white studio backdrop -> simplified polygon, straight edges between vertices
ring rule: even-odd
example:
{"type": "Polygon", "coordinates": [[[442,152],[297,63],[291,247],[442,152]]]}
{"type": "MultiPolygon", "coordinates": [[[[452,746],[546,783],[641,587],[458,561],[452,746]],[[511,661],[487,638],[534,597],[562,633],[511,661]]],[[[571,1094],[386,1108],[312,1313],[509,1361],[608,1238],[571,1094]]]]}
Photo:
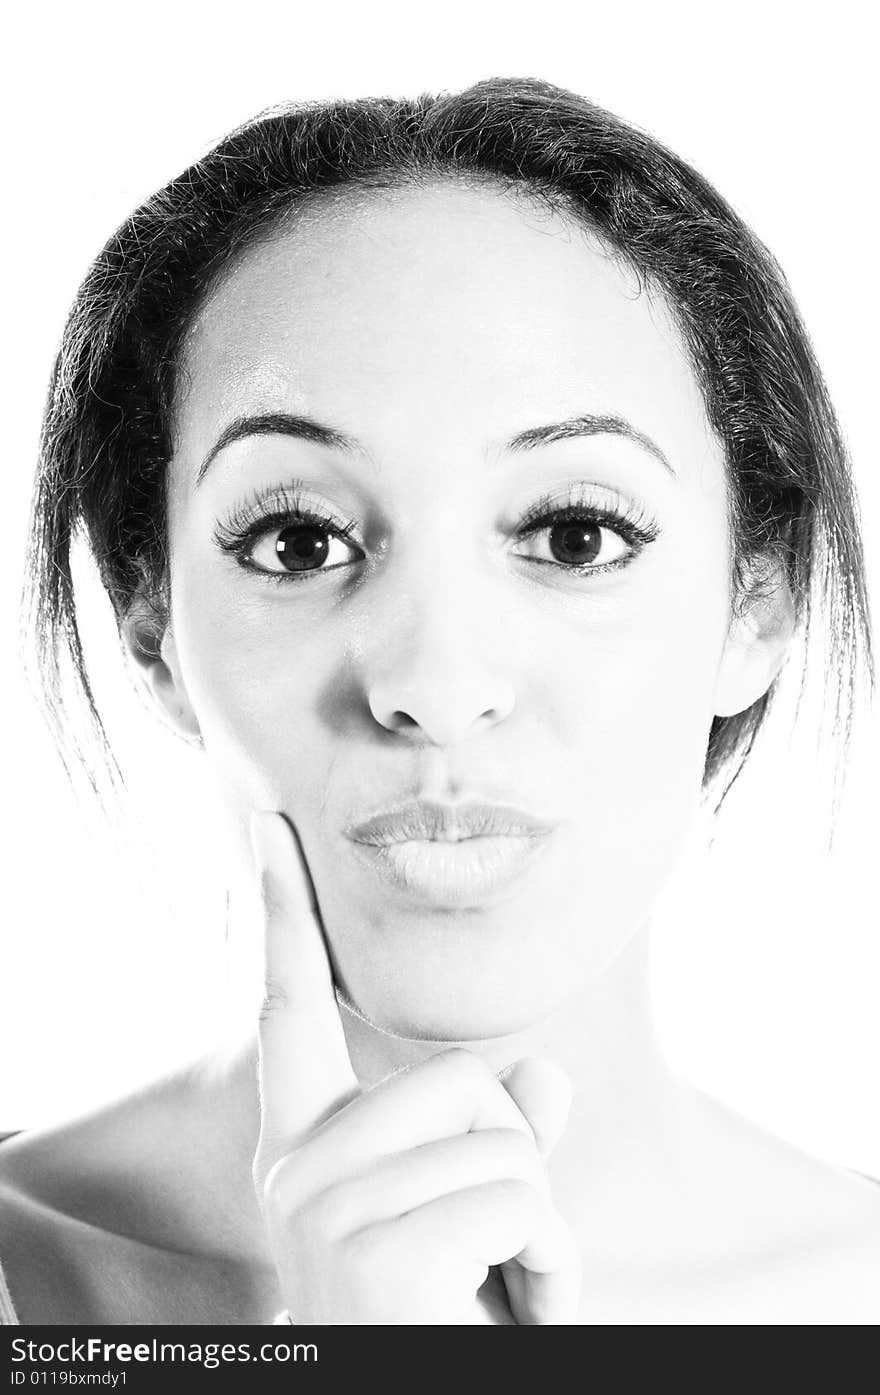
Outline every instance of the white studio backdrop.
{"type": "MultiPolygon", "coordinates": [[[[793,4],[725,7],[459,4],[340,6],[324,11],[256,2],[244,8],[156,3],[145,11],[90,4],[33,11],[14,22],[4,105],[4,417],[7,524],[0,598],[4,652],[3,913],[0,929],[0,1130],[37,1125],[100,1103],[206,1048],[219,1030],[252,1007],[241,990],[260,938],[226,946],[224,852],[202,759],[159,727],[127,689],[101,598],[87,595],[84,614],[100,655],[98,686],[132,793],[112,828],[70,791],[17,662],[17,627],[25,527],[45,385],[65,313],[89,260],[132,207],[244,118],[278,101],[455,88],[489,75],[534,75],[574,88],[655,134],[707,175],[773,249],[794,287],[850,442],[862,505],[875,609],[880,595],[880,490],[876,454],[876,111],[872,48],[859,5],[838,4],[822,18],[793,4]]],[[[711,851],[698,827],[656,912],[655,983],[659,1026],[673,1063],[702,1086],[809,1151],[880,1177],[880,1114],[875,1083],[880,1052],[880,919],[875,892],[880,741],[876,715],[858,727],[833,850],[827,851],[828,793],[808,708],[799,734],[790,742],[783,713],[730,798],[711,851]]]]}

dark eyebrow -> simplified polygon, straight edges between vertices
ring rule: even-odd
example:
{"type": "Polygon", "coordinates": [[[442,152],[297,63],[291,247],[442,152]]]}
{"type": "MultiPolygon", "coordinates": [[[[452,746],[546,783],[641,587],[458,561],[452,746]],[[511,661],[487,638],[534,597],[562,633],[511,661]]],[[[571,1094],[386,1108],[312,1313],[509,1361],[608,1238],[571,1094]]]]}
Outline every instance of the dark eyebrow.
{"type": "MultiPolygon", "coordinates": [[[[195,481],[196,487],[200,484],[211,464],[219,452],[234,441],[256,435],[285,435],[349,452],[363,451],[363,447],[353,437],[308,417],[284,413],[239,416],[225,427],[202,462],[195,481]]],[[[512,452],[525,451],[560,440],[606,434],[618,435],[634,441],[660,462],[670,474],[675,474],[666,456],[651,438],[623,418],[613,415],[581,414],[561,421],[527,429],[512,437],[506,444],[506,449],[512,452]]]]}
{"type": "Polygon", "coordinates": [[[234,441],[256,435],[285,435],[346,451],[357,451],[362,449],[355,439],[333,428],[324,425],[307,416],[300,416],[283,413],[238,416],[226,426],[202,462],[195,481],[196,487],[200,484],[209,467],[219,452],[234,441]]]}
{"type": "Polygon", "coordinates": [[[670,474],[674,474],[671,464],[659,446],[648,436],[623,418],[613,415],[583,414],[554,423],[528,429],[511,438],[505,445],[509,451],[523,451],[561,440],[607,434],[622,436],[638,444],[660,462],[670,474]]]}

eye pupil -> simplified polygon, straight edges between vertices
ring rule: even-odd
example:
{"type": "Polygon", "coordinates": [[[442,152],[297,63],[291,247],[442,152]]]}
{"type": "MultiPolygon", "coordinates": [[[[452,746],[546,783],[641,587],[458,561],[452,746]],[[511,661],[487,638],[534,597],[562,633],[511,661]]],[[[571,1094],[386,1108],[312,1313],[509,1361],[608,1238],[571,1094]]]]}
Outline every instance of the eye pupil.
{"type": "Polygon", "coordinates": [[[550,550],[557,561],[574,565],[581,565],[593,561],[601,549],[601,527],[594,522],[575,520],[566,520],[551,527],[549,535],[550,550]]]}
{"type": "Polygon", "coordinates": [[[326,559],[329,548],[327,535],[322,529],[308,525],[295,525],[284,528],[278,535],[275,549],[279,560],[291,571],[306,570],[321,566],[326,559]]]}

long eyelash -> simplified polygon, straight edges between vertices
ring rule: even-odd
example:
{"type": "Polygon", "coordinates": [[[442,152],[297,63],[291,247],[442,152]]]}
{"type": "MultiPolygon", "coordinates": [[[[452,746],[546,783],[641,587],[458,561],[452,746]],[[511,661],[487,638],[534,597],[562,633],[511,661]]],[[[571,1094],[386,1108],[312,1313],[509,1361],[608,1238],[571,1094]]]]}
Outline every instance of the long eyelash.
{"type": "MultiPolygon", "coordinates": [[[[225,523],[216,523],[214,530],[215,541],[223,551],[234,556],[246,568],[251,566],[248,555],[258,538],[267,532],[297,523],[319,527],[343,541],[354,533],[357,521],[344,519],[304,500],[301,480],[265,488],[255,489],[249,498],[233,510],[225,523]]],[[[581,567],[565,564],[555,564],[572,573],[602,572],[623,566],[659,536],[659,527],[642,508],[610,506],[581,485],[574,485],[563,498],[549,493],[538,498],[523,517],[517,534],[521,539],[560,522],[586,520],[611,528],[632,548],[629,557],[605,565],[585,564],[581,567]]],[[[281,582],[301,580],[295,573],[264,571],[260,568],[252,568],[269,579],[281,582]]]]}
{"type": "MultiPolygon", "coordinates": [[[[338,539],[347,540],[356,529],[356,520],[346,520],[303,499],[301,481],[271,487],[255,489],[249,498],[233,510],[225,523],[215,524],[214,539],[222,550],[236,557],[243,566],[248,567],[248,553],[259,537],[268,532],[296,523],[319,527],[338,539]]],[[[297,580],[296,574],[267,572],[254,568],[272,579],[297,580]]]]}
{"type": "Polygon", "coordinates": [[[586,520],[611,528],[632,548],[629,557],[604,565],[584,564],[580,567],[561,563],[556,564],[573,573],[598,572],[618,568],[628,562],[659,536],[659,527],[646,511],[632,505],[616,507],[604,502],[581,485],[573,485],[566,496],[546,494],[538,499],[527,511],[518,530],[518,537],[528,537],[544,528],[561,522],[586,520]]]}

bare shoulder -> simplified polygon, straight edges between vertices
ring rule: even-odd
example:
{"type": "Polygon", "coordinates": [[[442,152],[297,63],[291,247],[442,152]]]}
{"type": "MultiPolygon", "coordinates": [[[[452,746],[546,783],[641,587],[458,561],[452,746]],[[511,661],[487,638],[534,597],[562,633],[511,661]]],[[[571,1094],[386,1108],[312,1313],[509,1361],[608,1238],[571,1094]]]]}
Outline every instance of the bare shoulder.
{"type": "Polygon", "coordinates": [[[71,1225],[78,1222],[99,1230],[151,1241],[161,1216],[158,1162],[146,1128],[139,1127],[140,1113],[136,1097],[129,1097],[89,1114],[73,1117],[48,1126],[29,1129],[5,1140],[0,1148],[0,1186],[9,1206],[29,1207],[32,1212],[66,1218],[71,1225]],[[141,1134],[140,1147],[133,1142],[141,1134]]]}
{"type": "Polygon", "coordinates": [[[714,1217],[725,1248],[709,1289],[731,1321],[786,1324],[874,1324],[880,1321],[880,1181],[811,1155],[766,1130],[716,1099],[694,1090],[692,1102],[701,1201],[707,1217],[714,1217]]]}
{"type": "Polygon", "coordinates": [[[0,1181],[0,1259],[19,1321],[25,1325],[87,1322],[96,1318],[92,1303],[90,1275],[107,1273],[110,1266],[108,1246],[100,1242],[100,1236],[88,1226],[42,1202],[27,1190],[2,1177],[0,1181]]]}
{"type": "Polygon", "coordinates": [[[228,1254],[219,1225],[217,1253],[205,1252],[203,1216],[193,1197],[198,1191],[198,1173],[186,1166],[180,1151],[166,1145],[164,1156],[149,1137],[153,1122],[134,1096],[88,1116],[16,1135],[0,1144],[0,1258],[17,1314],[23,1324],[259,1322],[264,1298],[254,1284],[253,1267],[228,1254]]]}
{"type": "Polygon", "coordinates": [[[787,1214],[800,1228],[805,1222],[835,1232],[868,1226],[880,1237],[880,1180],[813,1155],[768,1130],[720,1100],[694,1087],[688,1087],[695,1158],[703,1165],[706,1185],[721,1194],[733,1189],[742,1197],[753,1197],[756,1207],[768,1207],[782,1217],[787,1214]]]}
{"type": "Polygon", "coordinates": [[[227,1111],[207,1106],[199,1060],[111,1100],[94,1109],[8,1138],[0,1146],[0,1185],[6,1185],[67,1216],[155,1246],[241,1257],[246,1251],[249,1192],[252,1149],[242,1145],[230,1123],[227,1111]],[[229,1218],[238,1217],[238,1230],[229,1218]]]}

